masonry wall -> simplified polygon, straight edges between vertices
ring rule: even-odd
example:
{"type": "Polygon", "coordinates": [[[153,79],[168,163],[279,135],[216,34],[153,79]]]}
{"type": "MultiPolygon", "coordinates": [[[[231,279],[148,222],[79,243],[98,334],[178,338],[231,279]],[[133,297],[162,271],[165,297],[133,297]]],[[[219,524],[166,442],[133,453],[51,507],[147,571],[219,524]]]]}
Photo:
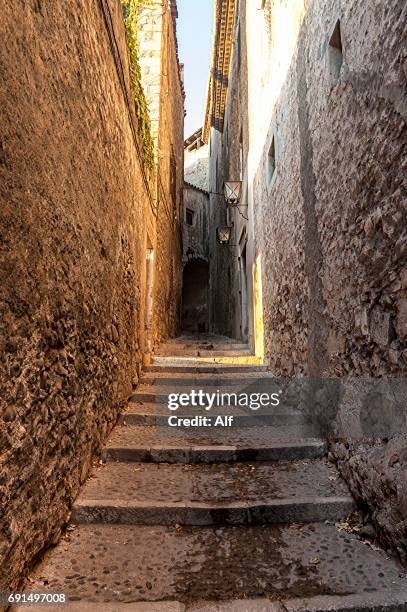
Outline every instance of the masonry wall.
{"type": "Polygon", "coordinates": [[[171,7],[165,1],[162,26],[161,81],[160,92],[160,123],[158,141],[156,246],[156,266],[154,284],[154,347],[162,339],[176,336],[180,330],[180,321],[182,278],[182,214],[184,149],[183,140],[183,124],[184,94],[177,57],[177,45],[175,27],[175,19],[171,12],[171,7]]]}
{"type": "MultiPolygon", "coordinates": [[[[261,258],[265,353],[268,364],[277,375],[365,379],[405,376],[407,363],[406,307],[407,229],[406,192],[406,110],[403,33],[407,17],[406,4],[397,0],[381,3],[352,0],[345,2],[315,0],[314,2],[266,2],[262,11],[254,2],[240,5],[247,18],[248,90],[247,96],[249,145],[248,160],[248,188],[252,193],[255,246],[254,259],[261,258]],[[337,56],[328,43],[339,19],[342,38],[342,65],[338,71],[337,56]],[[274,138],[275,171],[271,174],[268,161],[274,138]]],[[[405,529],[407,524],[406,501],[406,423],[394,402],[390,410],[390,436],[400,422],[399,432],[388,445],[380,440],[373,445],[353,441],[349,425],[357,422],[357,431],[362,431],[360,406],[353,401],[340,407],[337,423],[343,422],[348,440],[333,447],[333,454],[356,496],[367,505],[384,541],[406,559],[405,529]]],[[[225,131],[211,141],[224,167],[228,167],[224,150],[216,144],[225,137],[225,131]]],[[[240,126],[238,120],[228,127],[236,143],[240,126]]],[[[230,290],[234,302],[238,286],[234,281],[230,290]]],[[[234,112],[227,109],[225,124],[234,112]]],[[[228,80],[233,84],[233,71],[228,80]]]]}
{"type": "MultiPolygon", "coordinates": [[[[87,475],[93,455],[98,452],[138,377],[144,344],[145,264],[147,244],[146,224],[154,204],[154,188],[139,156],[137,125],[129,87],[126,45],[119,1],[74,0],[68,3],[33,2],[1,3],[0,104],[0,201],[0,326],[0,591],[17,587],[28,566],[46,545],[58,539],[70,506],[87,475]],[[121,62],[115,61],[106,27],[111,22],[110,40],[116,39],[121,62]]],[[[165,237],[162,258],[176,266],[179,251],[166,255],[164,249],[174,247],[173,225],[168,225],[161,235],[165,237]]],[[[161,298],[160,310],[171,304],[171,319],[160,334],[173,332],[176,306],[169,293],[161,298]]]]}
{"type": "Polygon", "coordinates": [[[192,150],[186,150],[185,153],[184,176],[185,181],[203,190],[208,191],[209,149],[208,145],[202,145],[198,147],[196,147],[192,150]]]}
{"type": "Polygon", "coordinates": [[[208,193],[184,182],[183,207],[183,263],[185,264],[191,258],[197,258],[208,261],[209,253],[209,219],[208,215],[209,211],[209,197],[208,193]],[[189,210],[193,213],[193,220],[192,225],[188,224],[186,218],[186,211],[189,210]]]}

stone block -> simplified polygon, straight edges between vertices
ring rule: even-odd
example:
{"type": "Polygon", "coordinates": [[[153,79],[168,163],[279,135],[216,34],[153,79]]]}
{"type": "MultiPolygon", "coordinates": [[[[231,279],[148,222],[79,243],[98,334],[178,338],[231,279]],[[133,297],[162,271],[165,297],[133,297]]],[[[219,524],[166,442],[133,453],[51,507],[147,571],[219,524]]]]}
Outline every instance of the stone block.
{"type": "Polygon", "coordinates": [[[381,308],[377,307],[373,309],[370,320],[370,333],[372,340],[381,346],[386,346],[389,344],[390,336],[390,313],[383,311],[381,308]]]}
{"type": "Polygon", "coordinates": [[[398,301],[396,307],[396,319],[395,326],[397,335],[399,339],[403,340],[407,339],[407,299],[403,299],[398,301]]]}

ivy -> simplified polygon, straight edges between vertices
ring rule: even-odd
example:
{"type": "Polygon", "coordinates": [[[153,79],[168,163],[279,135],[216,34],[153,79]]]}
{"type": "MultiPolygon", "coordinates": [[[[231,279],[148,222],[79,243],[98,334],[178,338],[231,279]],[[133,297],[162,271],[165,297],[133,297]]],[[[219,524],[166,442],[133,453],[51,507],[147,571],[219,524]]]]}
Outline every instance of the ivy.
{"type": "Polygon", "coordinates": [[[154,144],[151,129],[150,117],[147,103],[141,80],[141,71],[139,59],[138,36],[138,19],[140,6],[147,0],[121,0],[126,36],[130,69],[131,90],[134,100],[139,132],[142,140],[143,151],[145,164],[150,170],[154,170],[154,144]]]}

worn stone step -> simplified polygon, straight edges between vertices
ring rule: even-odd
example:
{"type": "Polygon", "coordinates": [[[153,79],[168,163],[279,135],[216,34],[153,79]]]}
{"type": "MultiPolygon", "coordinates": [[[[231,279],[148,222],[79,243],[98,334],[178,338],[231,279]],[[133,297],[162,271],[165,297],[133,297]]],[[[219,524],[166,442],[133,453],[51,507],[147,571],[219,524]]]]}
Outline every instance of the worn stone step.
{"type": "MultiPolygon", "coordinates": [[[[380,592],[338,596],[326,595],[304,598],[285,599],[284,602],[278,601],[271,601],[267,598],[238,599],[225,601],[205,601],[189,604],[173,601],[118,603],[103,603],[103,612],[406,612],[407,596],[404,588],[385,588],[380,592]]],[[[100,603],[96,603],[80,601],[69,603],[69,612],[100,612],[100,603]]],[[[32,612],[32,606],[20,606],[12,609],[21,612],[32,612]]],[[[66,605],[55,605],[52,612],[67,612],[66,605]]],[[[35,606],[35,612],[50,612],[49,606],[35,606]]]]}
{"type": "Polygon", "coordinates": [[[162,361],[145,366],[144,372],[149,373],[154,373],[155,376],[168,376],[168,374],[184,375],[209,374],[223,375],[224,374],[245,374],[257,372],[260,373],[271,373],[267,365],[254,364],[252,365],[231,365],[219,363],[194,365],[190,362],[184,365],[175,364],[168,360],[168,362],[162,361]]]}
{"type": "Polygon", "coordinates": [[[319,457],[326,453],[326,443],[318,438],[301,436],[301,426],[296,427],[278,428],[264,426],[241,429],[231,429],[224,431],[228,428],[206,428],[206,431],[163,427],[146,427],[129,425],[123,426],[118,425],[101,453],[105,460],[183,463],[205,463],[239,461],[274,461],[286,459],[303,459],[319,457]]]}
{"type": "Polygon", "coordinates": [[[243,355],[225,355],[222,351],[219,355],[209,355],[207,354],[198,356],[193,354],[189,356],[184,354],[168,356],[154,356],[152,362],[153,365],[162,365],[167,367],[178,366],[192,366],[196,367],[211,364],[211,365],[218,364],[222,366],[233,365],[237,366],[262,365],[262,358],[251,354],[243,355]]]}
{"type": "Polygon", "coordinates": [[[159,350],[154,357],[154,361],[161,357],[168,357],[166,358],[179,357],[183,358],[190,357],[200,357],[209,358],[218,357],[227,359],[231,357],[248,357],[252,355],[248,347],[242,348],[237,348],[231,347],[227,349],[223,348],[218,349],[216,348],[212,349],[189,347],[172,347],[166,350],[159,350]]]}
{"type": "MultiPolygon", "coordinates": [[[[218,408],[212,415],[233,416],[233,421],[230,426],[231,428],[259,427],[261,425],[272,427],[283,427],[299,425],[306,426],[307,420],[305,416],[297,412],[253,412],[249,410],[245,412],[240,407],[218,408]]],[[[156,426],[161,427],[168,426],[169,417],[173,415],[165,404],[137,404],[131,403],[126,411],[119,416],[119,423],[123,424],[132,425],[147,426],[151,427],[156,426]]],[[[178,409],[177,416],[194,417],[191,411],[185,412],[178,409]]]]}
{"type": "Polygon", "coordinates": [[[75,602],[99,602],[102,609],[109,609],[105,603],[154,602],[178,602],[197,610],[215,610],[229,602],[228,612],[263,610],[252,606],[251,599],[263,598],[270,602],[282,602],[285,610],[309,611],[348,610],[402,610],[407,600],[407,585],[400,564],[362,542],[355,535],[340,531],[335,526],[317,523],[309,525],[226,526],[222,527],[170,527],[95,525],[81,525],[73,529],[57,548],[51,551],[31,576],[30,590],[37,592],[50,591],[67,593],[75,602]],[[381,608],[374,608],[379,601],[381,608]],[[213,603],[204,603],[209,598],[213,603]]]}
{"type": "Polygon", "coordinates": [[[193,386],[202,385],[217,386],[230,385],[232,386],[244,384],[246,381],[250,383],[260,382],[271,383],[278,380],[270,371],[252,371],[251,368],[248,372],[238,372],[210,372],[206,373],[202,372],[178,373],[171,374],[167,372],[148,372],[141,377],[139,382],[143,385],[172,386],[193,386]]]}
{"type": "Polygon", "coordinates": [[[170,355],[174,354],[173,351],[212,351],[214,350],[218,352],[241,351],[250,351],[249,347],[247,343],[231,342],[196,342],[180,341],[178,342],[168,342],[161,344],[156,354],[159,355],[170,355]]]}
{"type": "Polygon", "coordinates": [[[209,343],[224,343],[231,344],[239,342],[237,339],[227,336],[209,333],[184,333],[174,338],[170,338],[164,341],[167,344],[175,344],[194,343],[198,344],[209,343]]]}
{"type": "Polygon", "coordinates": [[[73,522],[78,523],[96,522],[107,523],[166,525],[178,523],[187,525],[234,524],[254,524],[259,523],[337,520],[349,514],[355,507],[344,482],[337,476],[335,468],[325,460],[272,463],[195,465],[128,463],[110,463],[95,471],[84,487],[73,509],[73,522]]]}
{"type": "MultiPolygon", "coordinates": [[[[214,405],[219,402],[222,406],[222,399],[216,399],[219,391],[219,397],[224,394],[223,404],[235,403],[239,404],[239,394],[243,394],[246,396],[263,393],[272,394],[278,394],[278,398],[283,398],[283,393],[278,384],[273,386],[269,384],[261,385],[256,382],[252,384],[249,383],[232,386],[222,386],[196,385],[188,387],[145,385],[140,385],[135,393],[133,393],[129,399],[131,402],[162,403],[168,404],[169,395],[190,393],[193,389],[197,392],[201,390],[206,394],[211,394],[215,397],[214,405]],[[231,394],[230,400],[225,394],[231,394]]],[[[209,403],[205,396],[202,403],[203,407],[209,403]]],[[[256,402],[258,403],[259,397],[256,397],[256,402]]]]}
{"type": "Polygon", "coordinates": [[[153,402],[138,402],[130,401],[126,410],[119,417],[119,422],[123,424],[153,426],[168,426],[169,417],[174,415],[193,418],[200,414],[208,415],[213,418],[219,416],[234,416],[230,427],[257,427],[263,425],[275,427],[297,426],[301,425],[305,427],[308,421],[305,415],[291,407],[285,406],[264,407],[254,411],[248,407],[234,406],[215,407],[208,411],[201,408],[187,407],[180,407],[175,411],[171,411],[168,407],[168,402],[157,403],[153,402]]]}
{"type": "Polygon", "coordinates": [[[298,522],[308,523],[328,520],[338,520],[350,514],[355,506],[350,496],[339,497],[323,498],[298,497],[294,499],[222,502],[210,503],[193,501],[187,502],[166,502],[111,500],[96,500],[90,499],[78,501],[73,508],[72,519],[77,524],[93,523],[139,525],[172,525],[176,524],[193,526],[214,525],[251,525],[298,522]]]}

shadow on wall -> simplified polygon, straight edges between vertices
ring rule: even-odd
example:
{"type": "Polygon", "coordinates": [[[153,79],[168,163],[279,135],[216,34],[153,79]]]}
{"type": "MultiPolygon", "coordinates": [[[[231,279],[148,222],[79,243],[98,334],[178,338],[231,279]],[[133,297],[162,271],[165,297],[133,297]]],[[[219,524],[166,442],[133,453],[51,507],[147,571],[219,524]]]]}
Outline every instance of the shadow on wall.
{"type": "Polygon", "coordinates": [[[209,331],[208,304],[209,270],[208,263],[202,259],[193,259],[186,264],[184,268],[183,275],[182,312],[182,327],[183,331],[202,333],[209,331]]]}

